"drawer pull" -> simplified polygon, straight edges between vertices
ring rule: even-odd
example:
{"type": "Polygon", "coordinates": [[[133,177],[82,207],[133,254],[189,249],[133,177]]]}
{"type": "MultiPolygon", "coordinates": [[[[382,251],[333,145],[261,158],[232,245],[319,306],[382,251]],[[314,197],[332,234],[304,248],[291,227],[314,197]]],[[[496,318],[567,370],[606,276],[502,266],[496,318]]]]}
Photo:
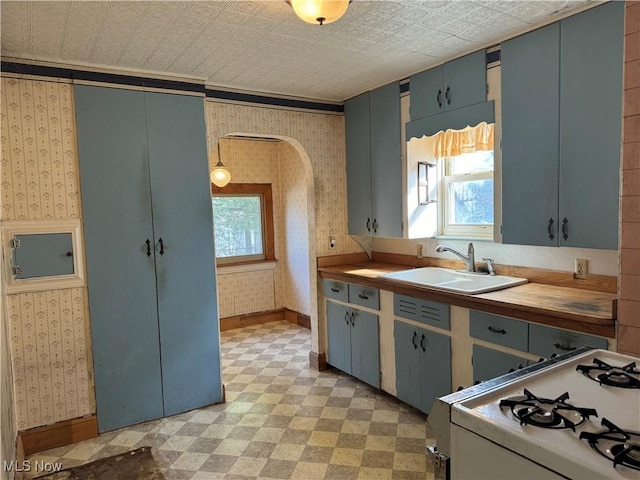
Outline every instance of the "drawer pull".
{"type": "Polygon", "coordinates": [[[487,327],[487,328],[490,332],[503,335],[507,333],[506,330],[502,329],[497,329],[491,326],[487,327]]]}
{"type": "Polygon", "coordinates": [[[414,332],[412,339],[412,343],[415,351],[418,347],[415,341],[417,337],[417,332],[414,331],[414,332]]]}
{"type": "Polygon", "coordinates": [[[423,352],[427,351],[426,350],[424,346],[425,336],[423,333],[421,336],[420,346],[423,352]]]}
{"type": "Polygon", "coordinates": [[[335,288],[331,288],[331,291],[337,293],[341,292],[340,291],[339,289],[335,288]]]}
{"type": "Polygon", "coordinates": [[[574,347],[563,345],[559,343],[555,343],[554,346],[557,349],[565,351],[571,351],[576,350],[577,347],[574,347]]]}
{"type": "Polygon", "coordinates": [[[367,296],[362,294],[358,294],[358,297],[364,300],[368,300],[370,298],[367,296]]]}

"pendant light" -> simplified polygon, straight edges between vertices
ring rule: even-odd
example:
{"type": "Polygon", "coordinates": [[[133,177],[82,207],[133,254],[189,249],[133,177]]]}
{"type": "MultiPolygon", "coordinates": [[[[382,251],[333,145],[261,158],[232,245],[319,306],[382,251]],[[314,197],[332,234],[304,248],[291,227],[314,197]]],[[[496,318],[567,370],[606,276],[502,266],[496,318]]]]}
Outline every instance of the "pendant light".
{"type": "Polygon", "coordinates": [[[322,25],[334,22],[342,17],[346,12],[351,0],[286,0],[292,7],[297,16],[304,21],[309,23],[322,25]]]}
{"type": "Polygon", "coordinates": [[[217,145],[218,157],[218,161],[211,172],[210,175],[211,182],[215,185],[219,187],[224,187],[229,183],[231,179],[231,175],[228,169],[224,165],[221,161],[220,146],[220,140],[217,145]]]}

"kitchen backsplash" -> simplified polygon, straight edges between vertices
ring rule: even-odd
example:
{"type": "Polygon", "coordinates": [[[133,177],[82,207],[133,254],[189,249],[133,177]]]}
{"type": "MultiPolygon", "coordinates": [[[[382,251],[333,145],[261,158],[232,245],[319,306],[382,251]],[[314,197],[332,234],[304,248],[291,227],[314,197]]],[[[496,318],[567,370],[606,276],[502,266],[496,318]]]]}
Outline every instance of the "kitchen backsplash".
{"type": "MultiPolygon", "coordinates": [[[[610,250],[558,247],[543,247],[499,244],[482,240],[474,241],[474,243],[476,262],[480,262],[483,256],[491,258],[498,264],[566,271],[573,271],[575,258],[585,258],[589,260],[588,271],[593,274],[617,276],[618,252],[614,250],[610,250]]],[[[446,244],[466,254],[469,240],[429,239],[407,239],[373,238],[373,251],[412,255],[416,255],[416,245],[423,244],[423,256],[457,260],[455,256],[449,253],[439,253],[435,252],[436,245],[446,244]]]]}

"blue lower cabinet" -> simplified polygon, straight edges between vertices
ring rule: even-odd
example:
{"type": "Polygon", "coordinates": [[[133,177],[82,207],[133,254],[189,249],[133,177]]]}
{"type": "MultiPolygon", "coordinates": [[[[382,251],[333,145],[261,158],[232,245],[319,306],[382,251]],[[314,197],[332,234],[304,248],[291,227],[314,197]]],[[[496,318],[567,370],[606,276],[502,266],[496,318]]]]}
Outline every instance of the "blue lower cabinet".
{"type": "Polygon", "coordinates": [[[337,368],[347,373],[351,374],[351,352],[350,329],[350,308],[343,305],[331,302],[327,302],[327,320],[328,342],[328,363],[337,368]]]}
{"type": "Polygon", "coordinates": [[[398,398],[428,414],[436,398],[451,393],[451,347],[450,336],[412,326],[403,322],[395,321],[394,330],[396,365],[396,386],[398,398]]]}
{"type": "Polygon", "coordinates": [[[473,345],[473,377],[474,383],[476,383],[492,379],[518,369],[523,368],[529,365],[530,361],[520,357],[496,350],[478,345],[473,345]]]}
{"type": "Polygon", "coordinates": [[[379,389],[380,387],[379,328],[378,315],[351,308],[351,368],[353,376],[379,389]]]}
{"type": "Polygon", "coordinates": [[[420,408],[420,358],[417,341],[419,329],[403,322],[395,321],[394,326],[395,357],[396,371],[396,394],[397,398],[417,408],[420,408]]]}
{"type": "Polygon", "coordinates": [[[328,301],[327,303],[328,363],[333,366],[375,387],[380,388],[379,328],[377,315],[340,304],[328,301]]]}

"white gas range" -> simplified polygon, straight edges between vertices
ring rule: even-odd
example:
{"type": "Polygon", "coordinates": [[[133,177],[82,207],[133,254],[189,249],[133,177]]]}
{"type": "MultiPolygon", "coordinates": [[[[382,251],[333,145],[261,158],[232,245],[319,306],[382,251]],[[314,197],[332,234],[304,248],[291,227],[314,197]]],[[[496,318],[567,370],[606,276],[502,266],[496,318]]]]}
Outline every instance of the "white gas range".
{"type": "Polygon", "coordinates": [[[436,478],[467,479],[640,479],[640,364],[639,359],[622,354],[585,348],[438,399],[428,418],[436,436],[437,452],[432,446],[430,454],[436,464],[436,478]]]}

